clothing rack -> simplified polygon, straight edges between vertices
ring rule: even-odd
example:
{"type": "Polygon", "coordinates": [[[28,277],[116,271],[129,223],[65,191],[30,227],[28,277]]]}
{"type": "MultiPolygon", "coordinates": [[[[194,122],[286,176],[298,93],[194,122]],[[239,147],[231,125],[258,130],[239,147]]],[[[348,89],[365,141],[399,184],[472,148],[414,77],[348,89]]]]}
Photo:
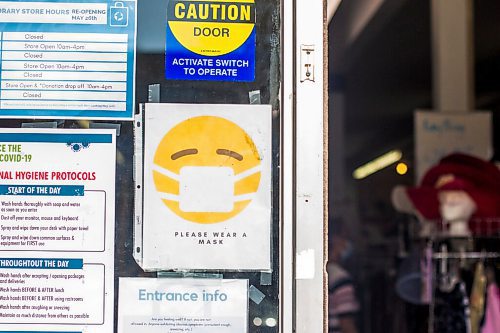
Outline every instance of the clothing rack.
{"type": "MultiPolygon", "coordinates": [[[[467,251],[453,252],[447,252],[447,245],[441,247],[440,251],[436,252],[433,251],[429,257],[433,259],[431,261],[442,260],[440,264],[441,268],[440,270],[446,270],[446,261],[450,259],[453,260],[459,260],[470,259],[474,260],[491,259],[496,259],[500,258],[500,252],[482,251],[481,252],[475,251],[471,252],[467,251]]],[[[434,312],[435,302],[434,287],[436,284],[436,274],[438,270],[434,262],[432,266],[432,291],[431,300],[429,306],[429,314],[428,333],[434,333],[434,312]]],[[[430,245],[432,249],[434,244],[430,243],[430,245]]]]}
{"type": "Polygon", "coordinates": [[[432,258],[435,259],[489,259],[493,259],[500,258],[500,253],[498,252],[443,252],[436,252],[438,253],[433,253],[432,258]]]}

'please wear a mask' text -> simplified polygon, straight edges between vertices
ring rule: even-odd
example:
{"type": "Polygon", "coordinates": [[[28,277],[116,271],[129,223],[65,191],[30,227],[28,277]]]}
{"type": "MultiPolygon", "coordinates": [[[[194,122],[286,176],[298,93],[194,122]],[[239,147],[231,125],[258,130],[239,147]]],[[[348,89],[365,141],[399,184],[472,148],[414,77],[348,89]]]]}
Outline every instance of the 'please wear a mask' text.
{"type": "MultiPolygon", "coordinates": [[[[209,233],[211,237],[231,238],[235,238],[238,237],[236,232],[210,232],[212,233],[206,232],[180,232],[176,231],[174,234],[175,237],[188,238],[196,238],[209,237],[209,233]]],[[[243,234],[242,237],[246,237],[246,234],[243,234]]]]}

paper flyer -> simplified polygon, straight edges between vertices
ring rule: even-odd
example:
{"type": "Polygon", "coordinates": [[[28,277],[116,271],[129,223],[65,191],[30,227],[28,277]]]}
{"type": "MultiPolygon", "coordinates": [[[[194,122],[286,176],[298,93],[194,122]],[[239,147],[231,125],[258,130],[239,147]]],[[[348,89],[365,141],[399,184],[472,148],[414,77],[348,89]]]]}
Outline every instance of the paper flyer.
{"type": "Polygon", "coordinates": [[[248,333],[248,280],[181,279],[158,278],[120,278],[119,291],[119,308],[118,333],[176,333],[180,332],[201,333],[248,333]]]}
{"type": "Polygon", "coordinates": [[[144,125],[143,250],[143,270],[169,269],[258,270],[271,270],[271,107],[262,105],[201,105],[179,104],[146,104],[144,125]]]}
{"type": "Polygon", "coordinates": [[[71,118],[131,120],[134,114],[136,46],[136,0],[66,0],[24,1],[2,0],[0,6],[0,117],[11,118],[51,118],[66,119],[71,118]]]}
{"type": "Polygon", "coordinates": [[[414,116],[415,142],[416,170],[416,179],[418,183],[428,169],[437,164],[439,160],[449,154],[459,152],[478,157],[489,161],[493,155],[493,143],[492,122],[493,117],[491,112],[472,112],[468,114],[462,114],[444,113],[428,111],[415,111],[414,116]]]}
{"type": "Polygon", "coordinates": [[[115,162],[116,151],[115,130],[29,129],[2,129],[0,133],[0,331],[19,332],[36,331],[111,332],[113,328],[114,272],[115,162]]]}

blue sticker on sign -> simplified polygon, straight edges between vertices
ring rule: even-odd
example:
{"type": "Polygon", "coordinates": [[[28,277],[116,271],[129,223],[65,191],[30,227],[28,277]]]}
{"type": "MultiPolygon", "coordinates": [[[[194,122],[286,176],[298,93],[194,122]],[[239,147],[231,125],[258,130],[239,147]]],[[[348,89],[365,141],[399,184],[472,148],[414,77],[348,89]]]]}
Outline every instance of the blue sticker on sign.
{"type": "Polygon", "coordinates": [[[256,34],[255,27],[256,17],[254,0],[234,0],[230,2],[213,0],[196,1],[186,0],[170,0],[167,7],[166,52],[165,75],[167,79],[246,82],[255,80],[255,56],[256,34]]]}
{"type": "Polygon", "coordinates": [[[124,6],[123,2],[116,2],[115,4],[110,7],[110,26],[113,27],[127,27],[128,25],[128,20],[129,14],[128,9],[129,8],[124,6]]]}
{"type": "Polygon", "coordinates": [[[132,120],[134,111],[135,83],[135,70],[136,0],[71,0],[21,1],[5,0],[0,2],[0,117],[119,119],[132,120]]]}

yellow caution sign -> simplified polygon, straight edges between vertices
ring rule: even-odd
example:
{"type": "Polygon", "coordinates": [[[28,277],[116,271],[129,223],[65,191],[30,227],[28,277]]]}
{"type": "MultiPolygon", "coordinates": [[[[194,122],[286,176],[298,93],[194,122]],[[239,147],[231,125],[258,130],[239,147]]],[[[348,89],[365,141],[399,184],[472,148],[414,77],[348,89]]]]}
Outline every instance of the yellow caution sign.
{"type": "Polygon", "coordinates": [[[202,0],[198,1],[184,0],[174,0],[169,2],[167,13],[167,19],[169,27],[179,43],[189,50],[199,55],[212,56],[218,56],[227,54],[237,49],[245,43],[250,36],[255,26],[255,5],[254,0],[202,0]]]}
{"type": "Polygon", "coordinates": [[[261,177],[261,158],[251,137],[238,125],[224,118],[213,116],[198,116],[182,121],[167,132],[160,142],[154,155],[153,180],[156,188],[164,204],[173,212],[184,220],[202,224],[216,223],[225,221],[239,214],[249,205],[258,189],[261,177]]]}

